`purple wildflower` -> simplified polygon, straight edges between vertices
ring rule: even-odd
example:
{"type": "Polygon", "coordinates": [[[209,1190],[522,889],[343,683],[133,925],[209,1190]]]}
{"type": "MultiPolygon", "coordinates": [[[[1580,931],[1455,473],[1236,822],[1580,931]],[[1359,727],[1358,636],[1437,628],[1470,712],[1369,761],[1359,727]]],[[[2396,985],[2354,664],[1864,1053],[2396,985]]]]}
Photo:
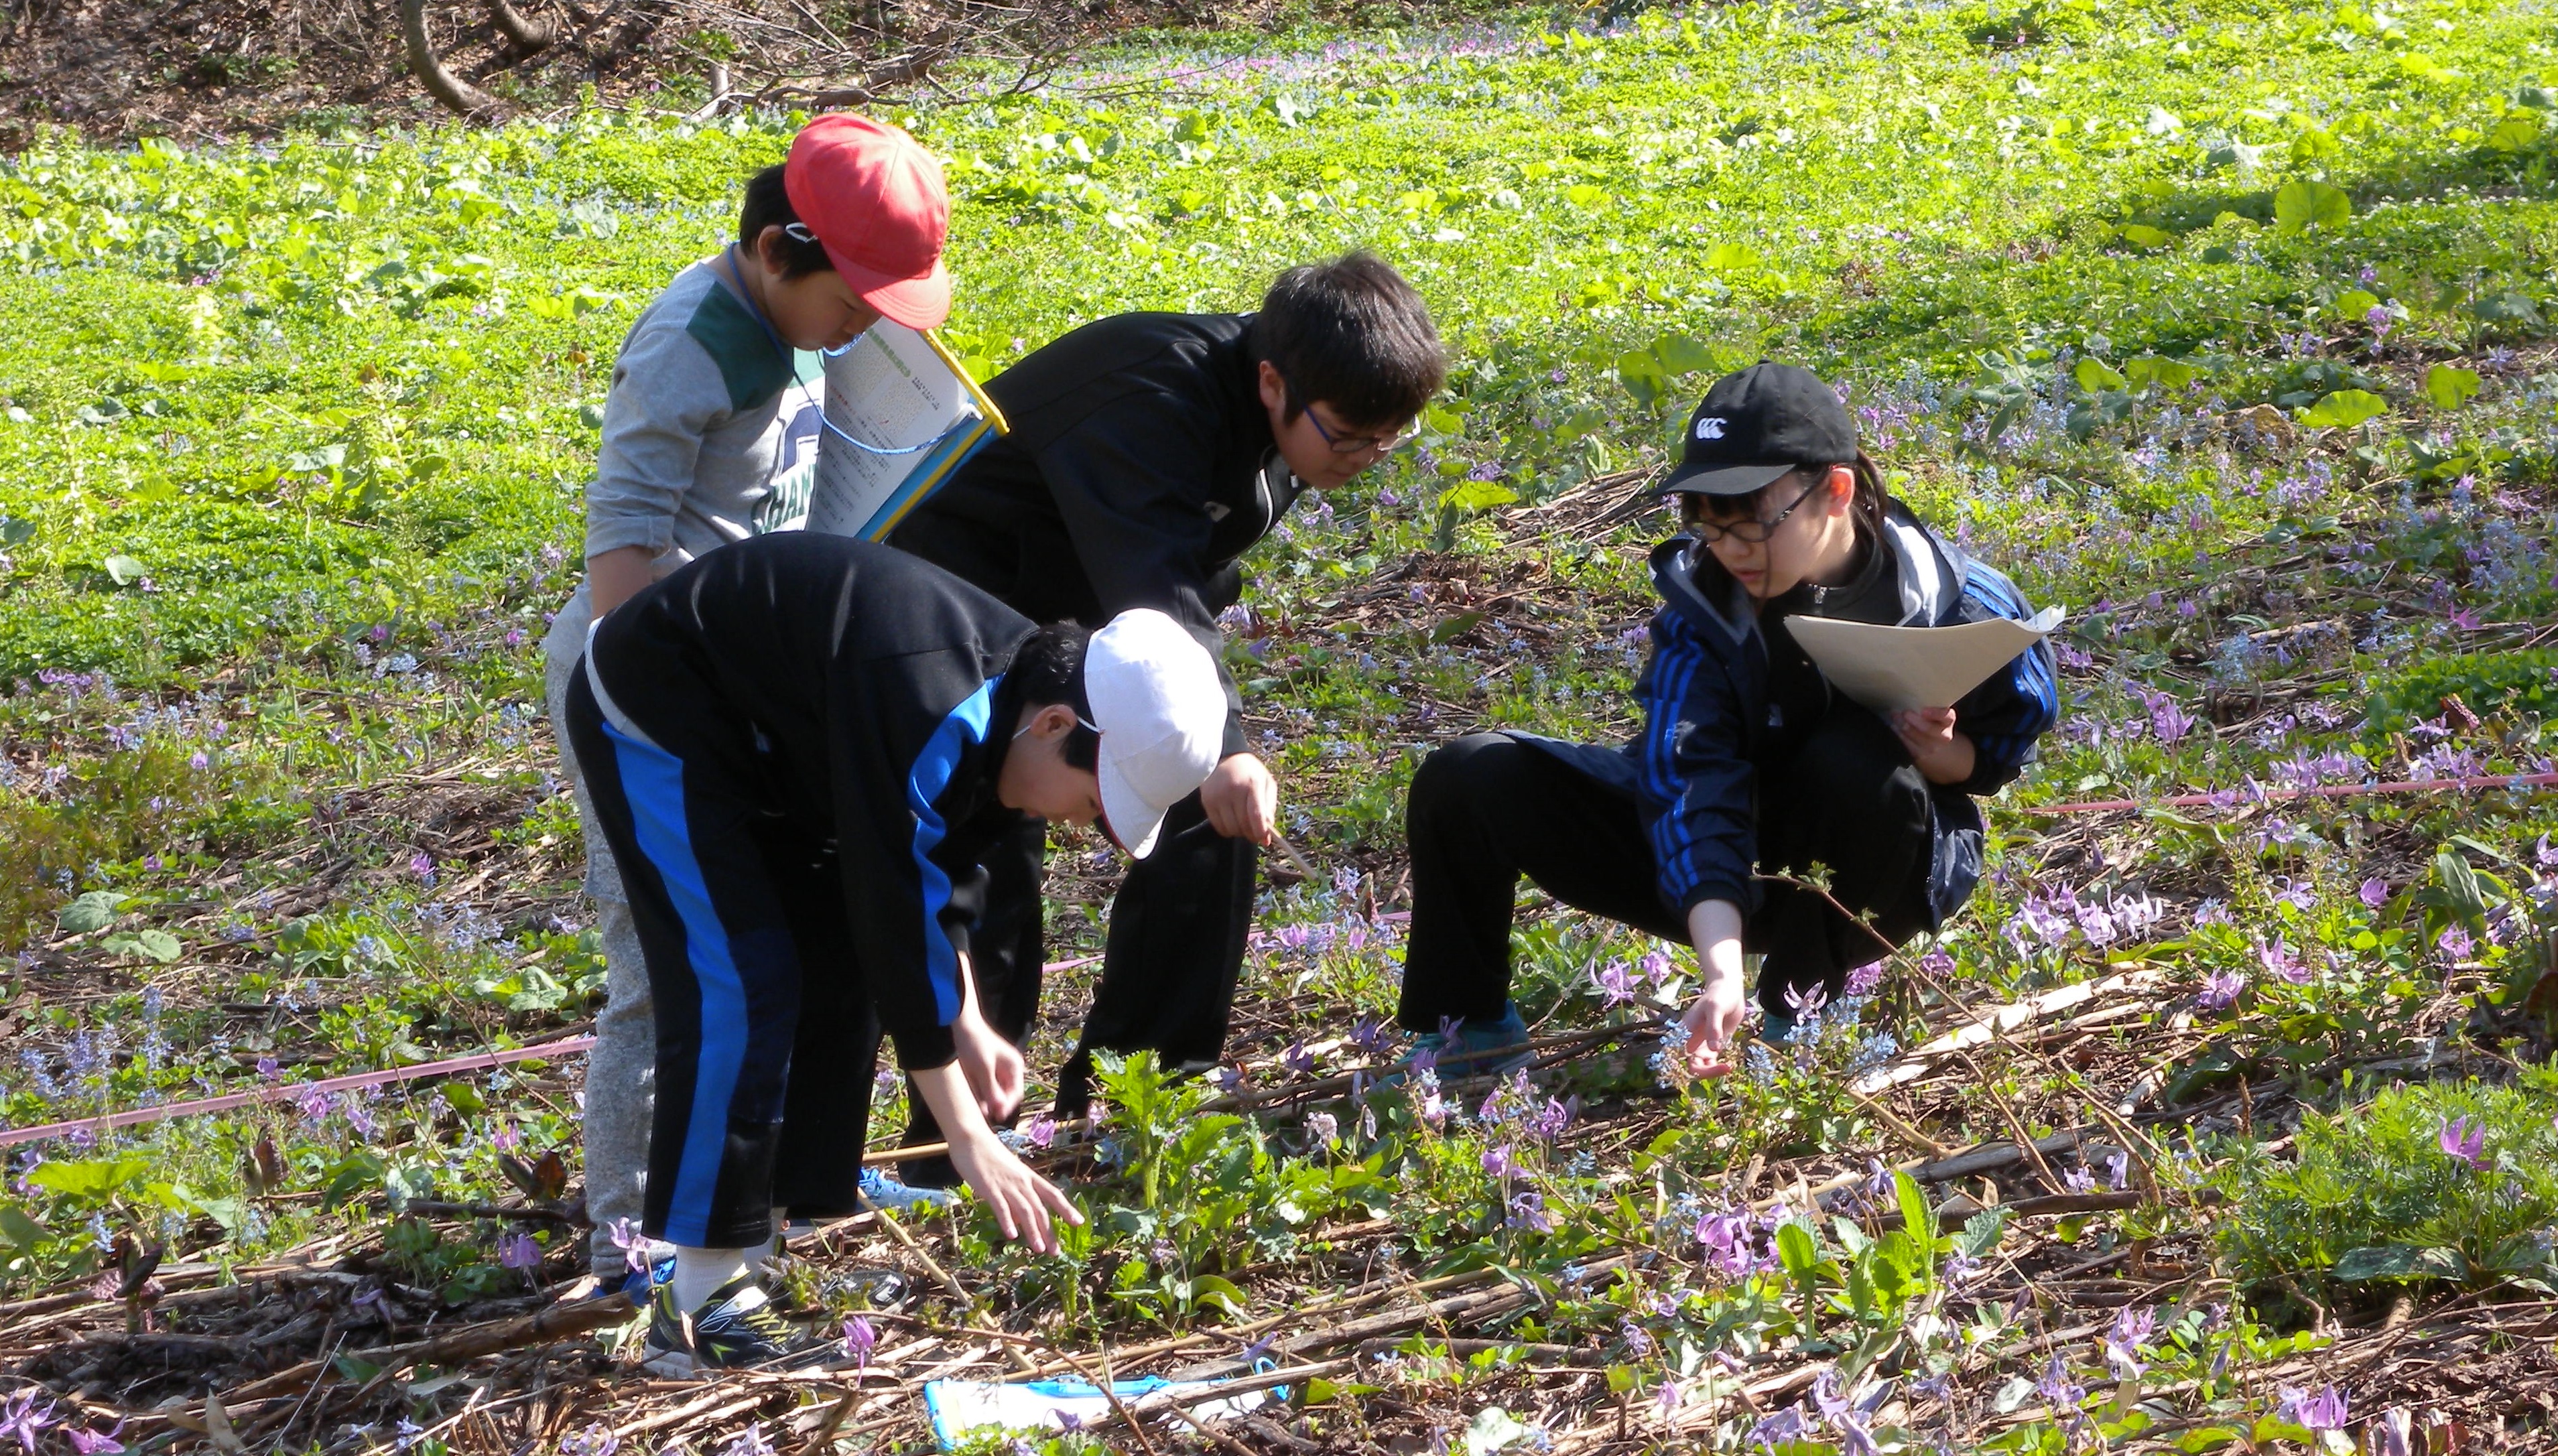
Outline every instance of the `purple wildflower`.
{"type": "Polygon", "coordinates": [[[2476,941],[2464,927],[2456,924],[2445,928],[2435,944],[2446,960],[2453,962],[2463,962],[2469,960],[2476,952],[2476,941]]]}
{"type": "Polygon", "coordinates": [[[2235,972],[2214,972],[2206,977],[2203,990],[2195,998],[2198,1008],[2216,1010],[2231,1005],[2246,987],[2246,979],[2242,974],[2235,972]]]}
{"type": "Polygon", "coordinates": [[[2298,1388],[2281,1388],[2281,1411],[2314,1434],[2345,1429],[2348,1418],[2348,1399],[2339,1387],[2331,1384],[2314,1395],[2298,1388]]]}
{"type": "Polygon", "coordinates": [[[1617,961],[1594,973],[1594,982],[1604,997],[1606,1007],[1610,1008],[1633,1001],[1637,997],[1633,975],[1625,962],[1617,961]]]}
{"type": "Polygon", "coordinates": [[[2463,1117],[2451,1121],[2443,1126],[2438,1134],[2438,1145],[2445,1154],[2461,1161],[2474,1169],[2486,1166],[2487,1161],[2484,1154],[2487,1131],[2483,1124],[2473,1125],[2470,1119],[2463,1117]]]}
{"type": "Polygon", "coordinates": [[[116,1438],[125,1425],[120,1419],[111,1430],[105,1433],[98,1433],[80,1425],[65,1424],[64,1433],[80,1456],[117,1456],[127,1448],[116,1438]]]}
{"type": "Polygon", "coordinates": [[[36,1408],[37,1390],[30,1390],[22,1392],[16,1399],[0,1410],[0,1437],[14,1437],[28,1456],[34,1456],[41,1432],[56,1422],[55,1407],[49,1399],[41,1411],[36,1408]]]}
{"type": "Polygon", "coordinates": [[[2358,889],[2358,897],[2365,906],[2375,910],[2383,907],[2389,898],[2388,885],[2378,877],[2365,878],[2358,889]]]}
{"type": "Polygon", "coordinates": [[[846,1356],[855,1363],[857,1370],[866,1369],[877,1344],[876,1329],[866,1317],[856,1315],[843,1322],[843,1340],[846,1356]]]}
{"type": "Polygon", "coordinates": [[[1682,1389],[1675,1377],[1664,1376],[1657,1390],[1653,1403],[1659,1415],[1666,1421],[1684,1402],[1685,1396],[1682,1389]]]}
{"type": "Polygon", "coordinates": [[[1022,1129],[1024,1138],[1033,1148],[1046,1149],[1053,1145],[1058,1128],[1057,1121],[1050,1114],[1042,1113],[1029,1120],[1022,1129]]]}
{"type": "Polygon", "coordinates": [[[536,1240],[528,1233],[517,1233],[500,1239],[498,1246],[498,1261],[502,1267],[513,1269],[532,1269],[542,1262],[542,1251],[536,1240]]]}

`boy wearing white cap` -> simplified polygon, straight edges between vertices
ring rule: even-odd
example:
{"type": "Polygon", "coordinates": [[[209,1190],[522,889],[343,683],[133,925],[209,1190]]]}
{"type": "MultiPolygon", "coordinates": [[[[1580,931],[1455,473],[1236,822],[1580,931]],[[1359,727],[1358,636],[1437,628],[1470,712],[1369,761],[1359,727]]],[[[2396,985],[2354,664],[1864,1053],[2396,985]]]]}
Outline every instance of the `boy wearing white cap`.
{"type": "Polygon", "coordinates": [[[1030,817],[1098,823],[1134,856],[1151,850],[1167,810],[1196,791],[1218,759],[1227,705],[1214,666],[1194,638],[1160,611],[1128,610],[1089,635],[1071,624],[1041,628],[979,590],[906,554],[844,538],[793,533],[756,538],[706,556],[641,592],[601,623],[569,697],[568,726],[602,829],[621,866],[654,994],[657,1063],[643,1233],[677,1246],[673,1277],[653,1290],[648,1362],[660,1372],[754,1364],[786,1353],[791,1333],[767,1304],[747,1260],[771,1237],[774,1212],[819,1217],[853,1210],[872,1085],[867,1047],[884,1030],[950,1142],[953,1162],[1008,1235],[1053,1250],[1052,1218],[1081,1222],[1068,1200],[996,1139],[986,1120],[1018,1105],[1025,1080],[1020,1052],[985,1025],[968,970],[968,926],[983,904],[983,857],[1030,817]]]}

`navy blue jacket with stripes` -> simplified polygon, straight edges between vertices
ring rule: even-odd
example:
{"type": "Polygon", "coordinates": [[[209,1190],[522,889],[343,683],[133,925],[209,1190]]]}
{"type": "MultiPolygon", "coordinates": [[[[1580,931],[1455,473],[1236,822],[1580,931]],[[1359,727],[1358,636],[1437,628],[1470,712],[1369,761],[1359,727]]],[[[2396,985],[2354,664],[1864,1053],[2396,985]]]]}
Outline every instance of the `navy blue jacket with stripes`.
{"type": "Polygon", "coordinates": [[[982,908],[985,851],[1023,822],[994,792],[1017,707],[1001,680],[1035,624],[977,588],[899,550],[837,536],[792,531],[755,537],[700,557],[604,617],[589,654],[612,699],[606,717],[624,716],[684,764],[688,781],[705,772],[767,814],[789,820],[836,850],[851,932],[861,951],[867,992],[906,1068],[924,1070],[950,1061],[968,926],[982,908]]]}
{"type": "MultiPolygon", "coordinates": [[[[1752,873],[1758,858],[1754,764],[1786,756],[1784,737],[1810,728],[1769,726],[1769,656],[1755,603],[1692,537],[1678,536],[1653,549],[1649,568],[1662,603],[1648,626],[1652,652],[1636,686],[1646,717],[1642,734],[1620,750],[1536,740],[1586,770],[1634,794],[1656,865],[1659,898],[1682,918],[1696,903],[1720,899],[1752,911],[1761,901],[1752,873]]],[[[1995,791],[2015,778],[2034,757],[2036,739],[2057,723],[2059,704],[2051,650],[2040,643],[1952,705],[1976,751],[1974,776],[1960,784],[1933,786],[1935,830],[1927,898],[1938,922],[1966,901],[1980,874],[1983,823],[1971,796],[1995,791]]],[[[1888,508],[1885,535],[1897,569],[1903,626],[1942,626],[1992,618],[2027,619],[2033,609],[2006,576],[1935,537],[1897,500],[1888,508]]]]}

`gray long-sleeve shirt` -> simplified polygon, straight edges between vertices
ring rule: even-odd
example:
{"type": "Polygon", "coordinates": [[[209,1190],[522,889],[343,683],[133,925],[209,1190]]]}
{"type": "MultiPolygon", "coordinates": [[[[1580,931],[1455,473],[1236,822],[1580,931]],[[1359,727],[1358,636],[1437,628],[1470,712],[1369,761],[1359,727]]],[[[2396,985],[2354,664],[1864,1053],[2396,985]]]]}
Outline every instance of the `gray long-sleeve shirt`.
{"type": "Polygon", "coordinates": [[[712,550],[756,534],[759,522],[793,499],[803,504],[812,479],[822,422],[823,367],[815,355],[788,352],[726,279],[727,263],[715,260],[688,266],[635,322],[617,358],[606,406],[596,475],[588,488],[585,553],[589,558],[632,546],[649,551],[659,577],[712,550]]]}

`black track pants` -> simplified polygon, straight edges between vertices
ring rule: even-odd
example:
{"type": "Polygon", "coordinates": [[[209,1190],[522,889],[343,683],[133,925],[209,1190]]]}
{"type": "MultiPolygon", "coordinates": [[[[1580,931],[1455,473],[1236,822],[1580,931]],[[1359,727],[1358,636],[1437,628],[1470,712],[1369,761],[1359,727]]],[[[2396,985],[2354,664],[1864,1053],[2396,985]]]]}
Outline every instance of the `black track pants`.
{"type": "MultiPolygon", "coordinates": [[[[1508,997],[1510,936],[1517,880],[1522,873],[1562,903],[1685,944],[1685,919],[1658,899],[1656,866],[1631,789],[1610,784],[1531,744],[1494,732],[1460,738],[1429,755],[1414,778],[1407,809],[1414,901],[1399,1018],[1408,1031],[1436,1031],[1442,1018],[1496,1019],[1508,997]]],[[[1745,921],[1744,949],[1767,955],[1759,992],[1763,1007],[1783,1014],[1787,989],[1839,994],[1848,969],[1872,962],[1926,927],[1925,880],[1932,847],[1933,813],[1925,783],[1889,728],[1866,710],[1842,703],[1805,738],[1795,756],[1760,781],[1760,872],[1799,872],[1815,862],[1828,866],[1832,891],[1844,905],[1874,915],[1881,941],[1810,892],[1765,883],[1765,902],[1745,921]]]]}
{"type": "Polygon", "coordinates": [[[569,692],[568,729],[603,832],[619,862],[650,980],[656,1027],[656,1083],[643,1220],[646,1235],[691,1248],[752,1248],[770,1238],[772,1209],[821,1216],[852,1212],[872,1089],[866,1050],[878,1041],[858,945],[845,911],[840,867],[825,846],[767,813],[710,752],[674,752],[607,726],[582,671],[569,692]]]}

